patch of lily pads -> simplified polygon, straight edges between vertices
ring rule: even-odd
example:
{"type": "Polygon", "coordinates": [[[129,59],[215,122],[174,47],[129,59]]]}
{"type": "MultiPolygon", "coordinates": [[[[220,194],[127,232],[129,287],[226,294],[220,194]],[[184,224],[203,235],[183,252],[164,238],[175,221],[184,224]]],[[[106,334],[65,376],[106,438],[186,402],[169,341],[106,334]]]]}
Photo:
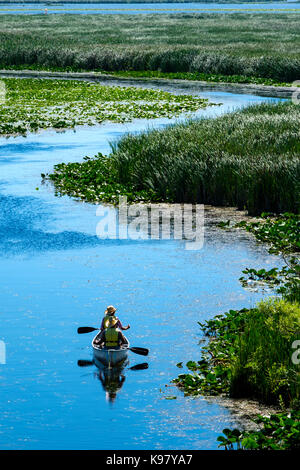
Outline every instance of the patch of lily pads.
{"type": "Polygon", "coordinates": [[[123,123],[137,118],[146,119],[179,117],[179,115],[192,113],[209,105],[208,100],[188,95],[177,95],[159,90],[114,86],[104,86],[96,82],[73,80],[7,78],[2,81],[5,87],[5,92],[0,103],[0,135],[23,134],[49,128],[60,129],[73,128],[80,125],[93,125],[108,121],[123,123]]]}

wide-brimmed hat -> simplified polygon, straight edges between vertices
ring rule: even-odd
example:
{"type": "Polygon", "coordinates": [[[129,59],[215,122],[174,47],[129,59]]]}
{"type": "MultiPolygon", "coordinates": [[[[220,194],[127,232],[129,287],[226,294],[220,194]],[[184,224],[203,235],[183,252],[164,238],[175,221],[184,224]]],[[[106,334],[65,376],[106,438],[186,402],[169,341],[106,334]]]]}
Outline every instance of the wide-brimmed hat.
{"type": "Polygon", "coordinates": [[[115,326],[117,324],[118,320],[115,316],[111,316],[106,320],[105,325],[106,328],[110,328],[115,326]]]}
{"type": "Polygon", "coordinates": [[[111,305],[107,307],[104,313],[109,315],[113,315],[116,311],[117,309],[113,306],[111,305]]]}

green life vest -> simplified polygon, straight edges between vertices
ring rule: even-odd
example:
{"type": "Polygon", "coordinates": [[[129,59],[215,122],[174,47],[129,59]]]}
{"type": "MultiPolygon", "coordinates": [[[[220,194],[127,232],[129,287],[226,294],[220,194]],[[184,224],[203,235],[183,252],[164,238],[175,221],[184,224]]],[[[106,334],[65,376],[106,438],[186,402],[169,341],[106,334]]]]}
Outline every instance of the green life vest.
{"type": "Polygon", "coordinates": [[[108,347],[117,347],[119,344],[119,335],[117,330],[115,329],[117,328],[109,328],[105,330],[105,346],[108,347]]]}
{"type": "Polygon", "coordinates": [[[109,322],[110,318],[113,318],[117,320],[119,319],[114,315],[105,315],[103,322],[104,327],[105,329],[109,327],[109,322]]]}

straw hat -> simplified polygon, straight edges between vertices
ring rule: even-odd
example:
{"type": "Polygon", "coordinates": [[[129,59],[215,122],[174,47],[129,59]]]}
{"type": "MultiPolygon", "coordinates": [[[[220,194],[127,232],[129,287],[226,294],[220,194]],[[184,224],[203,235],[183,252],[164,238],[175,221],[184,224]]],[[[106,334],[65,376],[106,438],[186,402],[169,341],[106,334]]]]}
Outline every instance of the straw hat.
{"type": "Polygon", "coordinates": [[[115,308],[111,305],[107,307],[104,313],[106,315],[113,315],[116,311],[117,309],[115,308]]]}

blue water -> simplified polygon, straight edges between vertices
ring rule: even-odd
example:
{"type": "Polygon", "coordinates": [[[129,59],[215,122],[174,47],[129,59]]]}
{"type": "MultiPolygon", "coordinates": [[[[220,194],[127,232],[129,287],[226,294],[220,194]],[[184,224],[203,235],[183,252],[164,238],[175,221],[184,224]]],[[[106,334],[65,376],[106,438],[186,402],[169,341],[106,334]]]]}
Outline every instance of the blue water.
{"type": "MultiPolygon", "coordinates": [[[[96,226],[99,220],[94,205],[75,201],[67,197],[56,198],[51,184],[41,184],[40,173],[50,171],[55,163],[82,160],[82,156],[109,151],[109,141],[115,140],[128,131],[138,132],[150,126],[164,126],[170,121],[163,119],[150,122],[139,120],[129,124],[105,124],[91,128],[85,127],[62,133],[48,131],[17,138],[0,139],[0,267],[1,276],[0,339],[6,343],[6,364],[0,364],[0,449],[215,449],[216,438],[224,427],[239,425],[237,418],[220,402],[210,398],[187,398],[174,387],[166,387],[179,371],[175,363],[198,358],[200,333],[197,323],[229,309],[254,305],[263,294],[246,292],[239,284],[238,278],[245,267],[273,266],[275,260],[248,235],[243,233],[231,234],[216,228],[211,223],[215,218],[214,211],[206,211],[205,245],[201,251],[187,251],[181,241],[158,241],[101,240],[96,237],[96,226]],[[77,326],[98,326],[105,307],[110,304],[116,305],[122,322],[132,324],[127,336],[133,345],[151,348],[147,358],[130,353],[130,363],[119,377],[107,378],[121,388],[115,396],[105,390],[105,376],[93,365],[82,369],[76,364],[79,359],[92,360],[90,344],[93,334],[77,336],[77,326]],[[147,360],[149,369],[133,371],[128,368],[147,360]],[[177,400],[165,400],[166,395],[175,395],[177,400]]],[[[219,114],[237,107],[268,100],[263,97],[204,91],[201,95],[224,105],[200,111],[204,115],[219,114]]]]}
{"type": "Polygon", "coordinates": [[[73,4],[67,3],[56,5],[50,5],[45,3],[37,4],[24,4],[20,3],[10,4],[0,4],[0,14],[42,14],[47,7],[48,14],[57,13],[80,14],[124,14],[169,13],[200,13],[204,12],[213,13],[248,12],[263,12],[267,13],[288,11],[293,12],[298,12],[300,7],[299,3],[286,2],[270,3],[218,4],[214,3],[160,3],[156,4],[150,3],[130,4],[126,3],[106,4],[80,3],[73,4]]]}

